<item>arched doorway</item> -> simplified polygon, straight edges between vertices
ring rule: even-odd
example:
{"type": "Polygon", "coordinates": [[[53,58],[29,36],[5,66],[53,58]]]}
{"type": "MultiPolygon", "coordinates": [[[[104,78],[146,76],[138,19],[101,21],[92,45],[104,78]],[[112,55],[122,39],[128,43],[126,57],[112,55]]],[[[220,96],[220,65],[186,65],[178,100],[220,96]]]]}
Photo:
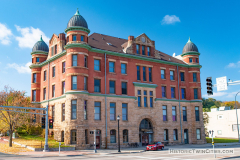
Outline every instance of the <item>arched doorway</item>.
{"type": "Polygon", "coordinates": [[[153,130],[152,123],[147,119],[143,119],[140,124],[139,129],[139,141],[142,146],[145,146],[149,144],[153,141],[153,130]]]}

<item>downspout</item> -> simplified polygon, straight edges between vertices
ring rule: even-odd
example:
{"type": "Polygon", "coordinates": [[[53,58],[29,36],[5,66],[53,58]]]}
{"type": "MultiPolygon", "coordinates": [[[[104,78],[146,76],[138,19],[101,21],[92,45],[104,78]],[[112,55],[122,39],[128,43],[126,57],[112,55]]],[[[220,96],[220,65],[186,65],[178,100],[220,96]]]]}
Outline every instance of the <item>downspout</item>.
{"type": "Polygon", "coordinates": [[[177,73],[178,77],[177,75],[178,79],[178,89],[179,103],[179,109],[180,117],[180,121],[181,135],[181,144],[183,144],[182,135],[182,124],[181,117],[182,119],[181,115],[181,111],[180,100],[180,93],[179,80],[179,69],[177,65],[177,73]]]}
{"type": "Polygon", "coordinates": [[[105,59],[105,116],[106,126],[106,130],[105,133],[106,131],[105,144],[105,149],[107,149],[107,103],[106,90],[106,53],[104,54],[105,58],[104,61],[105,59]]]}

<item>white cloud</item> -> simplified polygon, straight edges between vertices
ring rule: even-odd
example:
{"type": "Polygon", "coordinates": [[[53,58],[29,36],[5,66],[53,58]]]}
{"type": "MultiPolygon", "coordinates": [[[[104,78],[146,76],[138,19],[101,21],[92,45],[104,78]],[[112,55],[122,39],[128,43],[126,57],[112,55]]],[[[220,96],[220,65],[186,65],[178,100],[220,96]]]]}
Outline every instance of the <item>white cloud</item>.
{"type": "Polygon", "coordinates": [[[17,73],[26,73],[30,74],[31,73],[31,69],[28,67],[33,63],[29,62],[24,65],[19,65],[15,63],[9,64],[6,65],[8,66],[6,67],[15,69],[19,72],[17,73]]]}
{"type": "Polygon", "coordinates": [[[162,24],[173,24],[177,22],[180,22],[179,16],[178,18],[176,15],[168,15],[164,16],[164,17],[162,21],[162,24]]]}
{"type": "Polygon", "coordinates": [[[206,94],[202,96],[206,98],[211,98],[222,97],[223,96],[227,98],[233,98],[235,96],[237,92],[230,92],[232,93],[224,92],[214,92],[213,91],[213,95],[208,96],[210,95],[206,94]]]}
{"type": "Polygon", "coordinates": [[[22,28],[19,26],[15,25],[16,28],[19,33],[20,31],[21,37],[16,37],[16,39],[18,42],[19,47],[22,48],[32,48],[36,42],[40,40],[41,34],[43,39],[48,45],[48,43],[50,39],[50,38],[45,35],[45,33],[38,28],[29,27],[23,28],[22,28]]]}
{"type": "Polygon", "coordinates": [[[228,68],[240,68],[240,61],[239,61],[235,63],[230,63],[225,67],[228,68]]]}
{"type": "Polygon", "coordinates": [[[7,45],[11,43],[10,38],[12,35],[12,33],[10,29],[9,28],[8,29],[6,25],[0,23],[0,43],[4,44],[2,45],[7,45]]]}

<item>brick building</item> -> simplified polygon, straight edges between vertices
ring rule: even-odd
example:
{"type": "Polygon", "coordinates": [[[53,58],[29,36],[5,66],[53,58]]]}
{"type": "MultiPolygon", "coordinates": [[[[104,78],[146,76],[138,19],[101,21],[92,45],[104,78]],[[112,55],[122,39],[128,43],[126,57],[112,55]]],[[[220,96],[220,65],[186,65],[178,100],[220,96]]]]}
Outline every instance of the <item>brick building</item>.
{"type": "Polygon", "coordinates": [[[32,73],[32,84],[31,82],[32,101],[35,107],[46,107],[49,103],[49,118],[54,120],[54,128],[50,130],[54,135],[55,139],[63,141],[67,144],[74,144],[79,148],[89,148],[93,141],[93,135],[89,132],[97,129],[97,148],[111,148],[117,146],[118,133],[117,128],[117,117],[119,114],[120,120],[120,142],[122,146],[136,142],[141,145],[145,145],[154,141],[162,141],[170,144],[185,143],[205,143],[204,127],[203,122],[201,94],[199,54],[197,46],[189,40],[184,47],[181,55],[173,57],[155,49],[155,41],[151,40],[146,34],[142,34],[136,37],[130,36],[126,39],[119,38],[96,33],[89,35],[90,31],[86,21],[78,12],[70,19],[64,33],[58,35],[54,34],[49,42],[49,46],[41,39],[34,46],[32,52],[32,65],[30,66],[32,73]]]}

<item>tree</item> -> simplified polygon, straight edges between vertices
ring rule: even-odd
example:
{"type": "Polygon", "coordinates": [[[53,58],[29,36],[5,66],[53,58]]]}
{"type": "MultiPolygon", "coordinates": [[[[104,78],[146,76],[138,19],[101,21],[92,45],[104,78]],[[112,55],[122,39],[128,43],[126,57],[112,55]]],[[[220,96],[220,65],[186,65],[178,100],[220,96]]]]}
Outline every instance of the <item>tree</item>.
{"type": "MultiPolygon", "coordinates": [[[[29,118],[30,120],[30,115],[25,113],[18,112],[14,112],[17,111],[25,111],[22,109],[15,109],[15,111],[14,110],[13,108],[5,109],[5,111],[1,110],[0,111],[0,122],[1,126],[0,127],[0,131],[3,130],[3,131],[7,129],[9,132],[9,147],[12,147],[12,135],[16,128],[23,125],[23,124],[28,123],[29,118]]],[[[0,92],[0,105],[3,106],[11,106],[26,107],[30,107],[31,102],[29,97],[26,96],[24,91],[17,91],[13,89],[8,86],[5,86],[3,91],[0,92]]]]}
{"type": "Polygon", "coordinates": [[[203,114],[203,121],[204,125],[205,135],[208,135],[208,132],[206,126],[209,122],[209,116],[205,111],[203,114]]]}
{"type": "MultiPolygon", "coordinates": [[[[225,101],[224,103],[223,101],[223,106],[229,106],[232,108],[230,109],[235,109],[235,101],[225,101]]],[[[236,103],[237,108],[240,108],[240,104],[237,100],[236,103]]]]}

